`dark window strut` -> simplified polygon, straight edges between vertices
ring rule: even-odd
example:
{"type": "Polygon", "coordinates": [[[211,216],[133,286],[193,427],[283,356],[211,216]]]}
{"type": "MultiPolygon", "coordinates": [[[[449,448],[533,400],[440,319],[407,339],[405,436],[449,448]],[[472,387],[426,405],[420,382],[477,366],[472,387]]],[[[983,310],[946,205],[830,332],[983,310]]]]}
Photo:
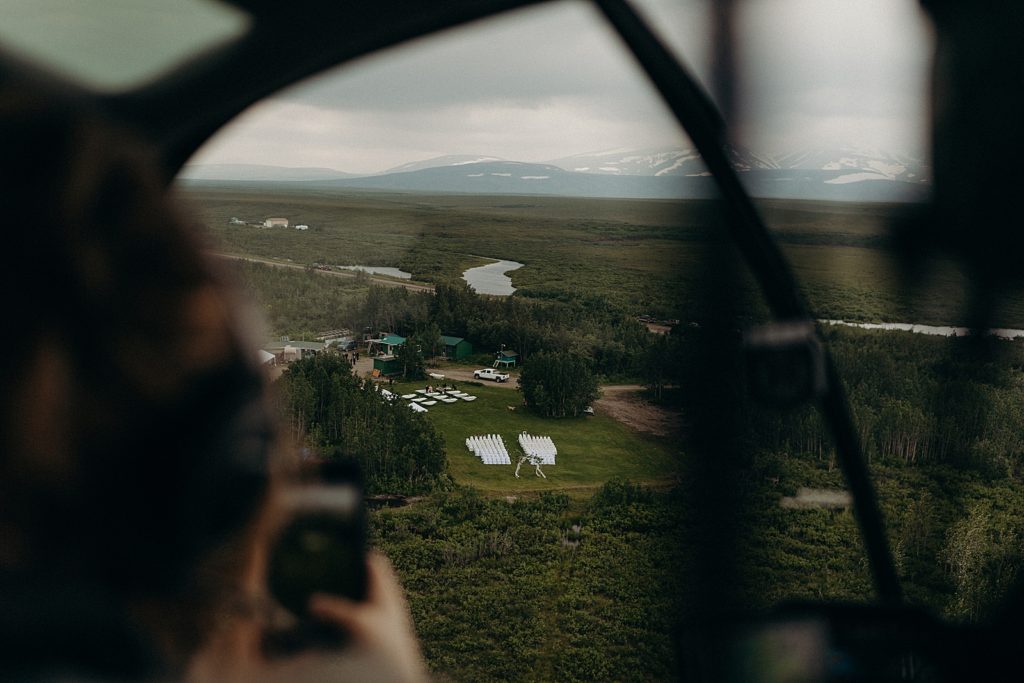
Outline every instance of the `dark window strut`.
{"type": "MultiPolygon", "coordinates": [[[[727,209],[732,236],[762,289],[776,319],[811,321],[808,309],[789,267],[728,160],[726,148],[726,126],[715,105],[697,82],[668,51],[644,22],[624,0],[593,0],[634,54],[697,149],[715,179],[727,209]]],[[[818,405],[834,436],[839,462],[854,502],[855,515],[859,525],[879,600],[889,604],[899,604],[902,599],[902,592],[891,554],[875,492],[862,456],[860,444],[844,391],[831,357],[826,349],[827,388],[818,405]]]]}

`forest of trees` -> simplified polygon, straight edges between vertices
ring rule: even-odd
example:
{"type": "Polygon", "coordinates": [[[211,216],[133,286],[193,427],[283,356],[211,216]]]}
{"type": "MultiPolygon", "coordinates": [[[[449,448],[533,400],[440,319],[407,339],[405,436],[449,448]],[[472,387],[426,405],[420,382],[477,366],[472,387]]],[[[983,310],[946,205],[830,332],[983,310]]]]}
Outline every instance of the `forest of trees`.
{"type": "Polygon", "coordinates": [[[291,363],[278,383],[283,411],[295,442],[315,450],[316,455],[325,458],[354,458],[361,465],[369,492],[411,494],[428,492],[448,485],[447,464],[443,441],[426,418],[408,409],[404,403],[387,401],[371,382],[364,382],[353,374],[349,362],[339,355],[324,354],[291,363]]]}
{"type": "MultiPolygon", "coordinates": [[[[866,456],[872,461],[911,466],[927,464],[950,465],[1017,480],[1024,471],[1024,351],[1018,343],[935,337],[905,333],[873,333],[856,330],[826,328],[824,332],[847,390],[866,456]]],[[[750,429],[762,445],[781,451],[796,451],[828,455],[831,447],[818,416],[811,407],[789,413],[748,412],[754,421],[750,429]]]]}
{"type": "Polygon", "coordinates": [[[360,320],[372,330],[389,330],[405,336],[415,336],[426,355],[438,351],[430,342],[443,334],[467,338],[477,349],[496,350],[503,347],[516,350],[524,361],[537,352],[570,352],[590,360],[594,372],[605,377],[636,378],[643,368],[643,357],[653,337],[640,322],[601,300],[529,300],[516,297],[497,298],[477,295],[465,283],[454,285],[438,285],[434,294],[411,293],[401,289],[371,286],[359,313],[360,320]]]}

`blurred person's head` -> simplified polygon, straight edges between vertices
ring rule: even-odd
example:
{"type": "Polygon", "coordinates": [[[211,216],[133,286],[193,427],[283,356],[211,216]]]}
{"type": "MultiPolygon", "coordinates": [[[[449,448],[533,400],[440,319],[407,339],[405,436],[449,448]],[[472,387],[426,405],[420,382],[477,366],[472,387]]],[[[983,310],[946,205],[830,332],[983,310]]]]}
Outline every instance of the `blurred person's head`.
{"type": "MultiPolygon", "coordinates": [[[[155,648],[164,660],[179,663],[209,635],[249,569],[257,525],[268,488],[268,452],[272,426],[265,403],[262,375],[245,340],[236,302],[178,212],[140,146],[70,106],[47,104],[13,93],[0,93],[0,181],[4,221],[4,266],[0,268],[7,332],[0,360],[0,568],[6,605],[19,604],[1,617],[21,656],[30,657],[39,639],[53,633],[60,637],[47,645],[55,657],[63,647],[88,647],[92,629],[79,627],[106,609],[134,624],[153,626],[155,648]],[[85,630],[84,645],[65,642],[74,629],[85,630]]],[[[107,657],[100,642],[89,656],[107,657]]]]}

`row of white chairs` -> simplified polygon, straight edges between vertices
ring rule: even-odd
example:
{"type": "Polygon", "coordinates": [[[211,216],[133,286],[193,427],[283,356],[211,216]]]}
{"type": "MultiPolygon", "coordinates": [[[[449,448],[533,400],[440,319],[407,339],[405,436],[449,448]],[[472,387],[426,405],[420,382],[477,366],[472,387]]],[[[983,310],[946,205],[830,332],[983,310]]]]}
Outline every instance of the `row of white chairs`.
{"type": "Polygon", "coordinates": [[[478,457],[480,457],[483,464],[511,464],[511,460],[502,438],[500,435],[493,434],[489,434],[484,436],[471,436],[466,439],[466,447],[478,457]]]}
{"type": "Polygon", "coordinates": [[[541,458],[542,464],[554,465],[557,453],[557,449],[551,438],[547,436],[533,436],[524,431],[518,437],[519,443],[525,454],[541,458]]]}

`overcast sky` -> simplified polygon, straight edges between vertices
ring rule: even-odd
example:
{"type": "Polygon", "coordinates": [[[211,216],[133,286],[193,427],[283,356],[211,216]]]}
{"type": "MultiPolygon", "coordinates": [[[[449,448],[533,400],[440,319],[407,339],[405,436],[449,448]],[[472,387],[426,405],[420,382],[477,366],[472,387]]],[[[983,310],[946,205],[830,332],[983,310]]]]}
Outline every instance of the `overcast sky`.
{"type": "MultiPolygon", "coordinates": [[[[566,2],[512,13],[377,55],[319,77],[251,108],[196,155],[194,163],[255,163],[288,166],[318,166],[359,173],[377,172],[402,163],[448,154],[482,154],[524,161],[539,161],[613,148],[648,148],[689,144],[631,57],[588,3],[566,2]]],[[[852,145],[920,155],[924,146],[928,64],[932,38],[915,0],[747,0],[740,17],[739,33],[744,109],[734,137],[757,152],[775,154],[807,148],[852,145]]],[[[707,0],[633,0],[700,78],[706,78],[708,61],[707,0]]]]}

